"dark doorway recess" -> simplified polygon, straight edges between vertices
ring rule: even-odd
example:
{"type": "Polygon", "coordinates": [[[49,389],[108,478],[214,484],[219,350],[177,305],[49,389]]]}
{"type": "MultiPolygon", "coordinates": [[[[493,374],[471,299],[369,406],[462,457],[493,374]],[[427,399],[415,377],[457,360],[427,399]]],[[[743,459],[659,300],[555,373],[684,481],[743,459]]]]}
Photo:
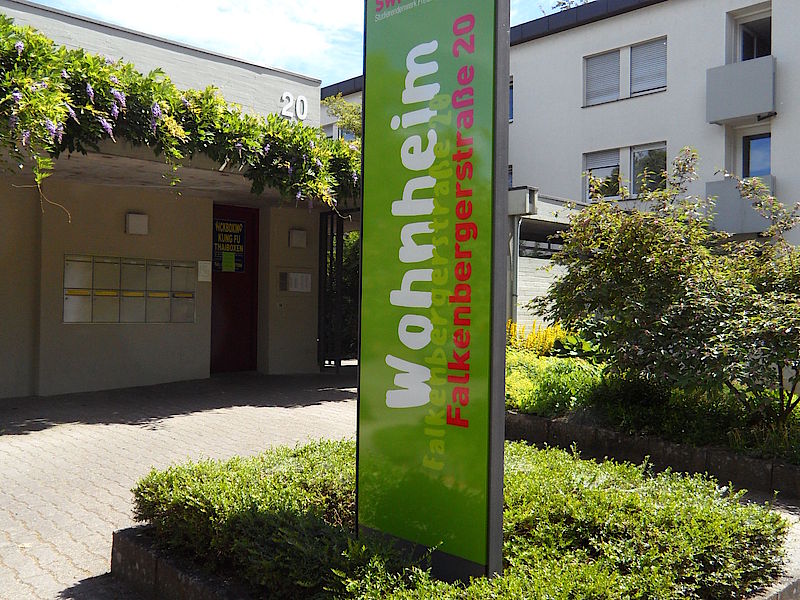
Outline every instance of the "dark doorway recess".
{"type": "Polygon", "coordinates": [[[213,223],[211,350],[211,373],[255,370],[257,357],[258,276],[259,216],[258,209],[215,204],[213,223]]]}
{"type": "Polygon", "coordinates": [[[341,367],[342,360],[357,358],[359,299],[360,240],[348,213],[357,211],[324,212],[320,215],[319,266],[319,287],[318,360],[320,367],[341,367]]]}

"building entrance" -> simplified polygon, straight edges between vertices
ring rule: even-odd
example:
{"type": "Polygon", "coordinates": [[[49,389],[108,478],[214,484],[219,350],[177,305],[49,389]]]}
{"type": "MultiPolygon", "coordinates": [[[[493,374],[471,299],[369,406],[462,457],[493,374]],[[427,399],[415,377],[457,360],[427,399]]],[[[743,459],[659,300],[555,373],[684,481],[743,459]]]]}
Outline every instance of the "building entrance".
{"type": "Polygon", "coordinates": [[[212,313],[211,324],[211,373],[256,370],[257,342],[259,213],[258,209],[223,205],[215,205],[213,219],[212,313]]]}

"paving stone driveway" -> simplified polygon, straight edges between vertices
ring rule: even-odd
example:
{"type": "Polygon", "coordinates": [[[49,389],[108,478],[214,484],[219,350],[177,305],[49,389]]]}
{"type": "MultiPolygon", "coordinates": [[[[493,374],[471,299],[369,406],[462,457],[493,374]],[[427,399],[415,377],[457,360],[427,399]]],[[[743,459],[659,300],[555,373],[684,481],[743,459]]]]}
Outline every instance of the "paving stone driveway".
{"type": "Polygon", "coordinates": [[[140,388],[42,398],[0,400],[0,600],[57,599],[98,600],[138,600],[137,596],[117,586],[108,575],[109,569],[112,531],[132,525],[130,488],[150,468],[202,457],[226,458],[236,454],[254,454],[271,445],[292,444],[309,439],[354,437],[356,424],[355,370],[345,368],[340,375],[329,374],[301,377],[270,377],[248,374],[140,388]]]}

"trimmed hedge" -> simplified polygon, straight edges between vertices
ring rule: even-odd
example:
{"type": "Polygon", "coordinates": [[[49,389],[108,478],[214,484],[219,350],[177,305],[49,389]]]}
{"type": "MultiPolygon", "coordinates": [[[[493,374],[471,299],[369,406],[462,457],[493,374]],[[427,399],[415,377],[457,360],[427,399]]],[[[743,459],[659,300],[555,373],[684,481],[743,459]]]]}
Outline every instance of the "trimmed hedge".
{"type": "Polygon", "coordinates": [[[444,583],[432,580],[424,564],[416,565],[376,540],[353,538],[355,514],[355,446],[353,442],[319,442],[291,449],[279,447],[252,458],[235,458],[227,462],[203,461],[150,472],[134,489],[136,519],[153,523],[158,539],[166,545],[205,564],[208,568],[245,580],[257,594],[283,598],[619,598],[740,598],[752,593],[778,575],[787,522],[766,507],[740,504],[740,494],[731,494],[706,477],[688,477],[670,473],[652,475],[646,467],[580,460],[579,456],[554,449],[540,450],[521,444],[506,445],[504,540],[505,571],[501,577],[475,579],[468,585],[444,583]]]}

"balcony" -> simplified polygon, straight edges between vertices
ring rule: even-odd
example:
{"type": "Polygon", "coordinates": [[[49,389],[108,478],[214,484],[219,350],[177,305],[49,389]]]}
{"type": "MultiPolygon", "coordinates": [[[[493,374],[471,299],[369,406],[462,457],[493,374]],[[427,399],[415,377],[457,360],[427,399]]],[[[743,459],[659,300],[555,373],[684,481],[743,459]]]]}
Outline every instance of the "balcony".
{"type": "MultiPolygon", "coordinates": [[[[750,234],[764,232],[771,224],[768,220],[759,215],[749,202],[742,198],[734,180],[726,179],[721,181],[707,182],[706,187],[706,196],[711,197],[716,197],[715,214],[713,221],[714,229],[732,234],[750,234]]],[[[774,175],[759,177],[769,188],[770,194],[774,194],[775,182],[774,175]]]]}
{"type": "Polygon", "coordinates": [[[707,70],[707,122],[717,124],[743,124],[765,116],[773,116],[775,112],[775,59],[772,55],[730,64],[707,70]]]}

